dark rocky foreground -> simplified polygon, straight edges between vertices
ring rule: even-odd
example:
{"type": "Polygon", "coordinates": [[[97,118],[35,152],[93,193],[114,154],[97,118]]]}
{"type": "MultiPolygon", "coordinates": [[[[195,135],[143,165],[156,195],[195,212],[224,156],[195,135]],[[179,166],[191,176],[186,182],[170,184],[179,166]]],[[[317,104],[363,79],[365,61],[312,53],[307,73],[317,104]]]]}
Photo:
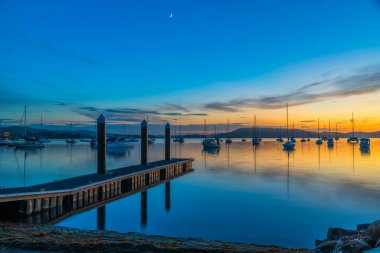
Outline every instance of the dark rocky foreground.
{"type": "Polygon", "coordinates": [[[316,240],[316,253],[328,253],[332,252],[337,253],[341,252],[346,253],[358,253],[377,248],[380,250],[380,220],[373,222],[369,224],[361,224],[357,226],[356,230],[352,230],[339,228],[329,228],[327,235],[327,239],[323,240],[316,240]]]}
{"type": "Polygon", "coordinates": [[[291,252],[308,253],[313,251],[305,249],[291,249],[274,246],[264,246],[252,244],[231,243],[216,241],[210,241],[199,239],[191,239],[175,238],[160,236],[151,236],[134,233],[121,233],[105,231],[103,232],[88,230],[81,230],[61,227],[28,225],[8,223],[0,223],[0,252],[15,251],[20,252],[24,251],[49,252],[144,252],[148,253],[159,252],[234,252],[238,253],[247,252],[257,253],[261,252],[265,253],[274,252],[286,253],[291,252]]]}

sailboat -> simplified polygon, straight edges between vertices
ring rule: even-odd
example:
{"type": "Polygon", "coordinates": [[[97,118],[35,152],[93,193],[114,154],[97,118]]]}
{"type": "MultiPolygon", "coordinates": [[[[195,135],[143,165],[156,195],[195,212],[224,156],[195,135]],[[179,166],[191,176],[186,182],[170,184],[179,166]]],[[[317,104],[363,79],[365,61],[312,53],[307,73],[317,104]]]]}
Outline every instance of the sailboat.
{"type": "Polygon", "coordinates": [[[182,136],[182,127],[180,124],[179,131],[179,137],[178,142],[180,143],[184,143],[185,141],[183,137],[182,136]]]}
{"type": "Polygon", "coordinates": [[[319,121],[319,117],[318,120],[318,138],[316,142],[317,145],[319,145],[323,144],[323,140],[320,138],[320,134],[319,121]]]}
{"type": "Polygon", "coordinates": [[[338,123],[336,121],[336,127],[335,136],[335,140],[339,140],[338,133],[338,126],[337,128],[338,123]]]}
{"type": "Polygon", "coordinates": [[[228,144],[232,143],[232,139],[231,138],[230,139],[228,135],[230,130],[229,127],[229,117],[228,119],[226,131],[226,140],[225,140],[227,144],[228,144]]]}
{"type": "Polygon", "coordinates": [[[175,126],[174,131],[174,137],[173,142],[179,142],[179,139],[176,134],[177,130],[177,126],[175,126]]]}
{"type": "MultiPolygon", "coordinates": [[[[302,136],[301,142],[306,142],[306,139],[303,137],[302,136]]],[[[302,135],[304,135],[304,127],[302,123],[302,135]]]]}
{"type": "Polygon", "coordinates": [[[206,138],[207,130],[206,120],[205,119],[204,128],[204,138],[202,142],[202,145],[204,149],[218,149],[220,148],[220,144],[218,139],[216,137],[216,130],[215,133],[215,138],[206,138]]]}
{"type": "Polygon", "coordinates": [[[354,124],[354,114],[352,111],[352,120],[351,118],[352,126],[352,136],[347,139],[347,142],[350,143],[357,143],[359,142],[359,138],[357,137],[355,137],[354,124]]]}
{"type": "Polygon", "coordinates": [[[45,147],[43,143],[39,142],[36,138],[27,136],[27,126],[26,128],[27,120],[26,106],[25,104],[24,111],[24,142],[22,142],[15,144],[15,148],[18,149],[34,149],[43,148],[45,147]]]}
{"type": "Polygon", "coordinates": [[[334,140],[335,139],[331,138],[330,125],[330,119],[329,122],[329,137],[327,141],[327,146],[331,148],[334,146],[334,140]]]}
{"type": "Polygon", "coordinates": [[[293,150],[295,146],[295,143],[291,141],[290,142],[289,133],[288,117],[288,103],[286,104],[287,120],[287,141],[283,144],[283,148],[286,150],[293,150]]]}
{"type": "Polygon", "coordinates": [[[279,142],[283,142],[282,133],[281,124],[279,127],[279,138],[275,139],[279,142]]]}
{"type": "MultiPolygon", "coordinates": [[[[39,140],[41,143],[50,143],[50,140],[46,137],[42,137],[42,132],[41,135],[41,136],[39,140]]],[[[43,127],[43,124],[42,117],[41,115],[41,118],[40,129],[41,127],[40,131],[42,131],[43,127]]]]}
{"type": "Polygon", "coordinates": [[[258,130],[256,122],[256,115],[254,115],[254,119],[253,132],[252,144],[255,146],[260,145],[260,139],[258,137],[258,130]]]}
{"type": "Polygon", "coordinates": [[[72,122],[71,123],[71,138],[70,139],[66,139],[65,142],[68,144],[75,144],[77,142],[73,137],[72,122]]]}

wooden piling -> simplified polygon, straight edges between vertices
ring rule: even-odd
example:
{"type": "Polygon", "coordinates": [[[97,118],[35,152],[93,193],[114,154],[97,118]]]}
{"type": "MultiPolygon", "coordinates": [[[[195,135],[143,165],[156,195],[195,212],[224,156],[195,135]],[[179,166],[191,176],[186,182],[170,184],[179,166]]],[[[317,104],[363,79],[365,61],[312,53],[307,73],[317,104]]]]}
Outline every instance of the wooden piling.
{"type": "Polygon", "coordinates": [[[147,159],[148,137],[148,130],[147,121],[145,120],[143,120],[141,124],[141,165],[146,165],[147,163],[147,159]]]}
{"type": "Polygon", "coordinates": [[[170,124],[168,123],[166,123],[165,128],[165,159],[166,161],[170,161],[170,124]]]}
{"type": "Polygon", "coordinates": [[[106,174],[106,123],[105,118],[102,114],[98,117],[97,122],[97,173],[100,174],[106,174]]]}

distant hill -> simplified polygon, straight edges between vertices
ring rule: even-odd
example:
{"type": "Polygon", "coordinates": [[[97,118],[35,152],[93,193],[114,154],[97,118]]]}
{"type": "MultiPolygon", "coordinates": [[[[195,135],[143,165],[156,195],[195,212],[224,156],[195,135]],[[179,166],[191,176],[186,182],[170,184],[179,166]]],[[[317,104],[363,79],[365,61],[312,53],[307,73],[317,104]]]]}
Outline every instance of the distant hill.
{"type": "MultiPolygon", "coordinates": [[[[41,136],[46,137],[50,139],[55,139],[76,138],[90,138],[95,137],[96,133],[92,131],[85,130],[73,131],[74,132],[63,130],[56,130],[52,131],[52,130],[39,129],[28,127],[26,128],[28,136],[41,136]]],[[[24,131],[25,131],[24,127],[18,126],[10,126],[8,127],[3,127],[1,128],[1,132],[8,132],[13,136],[19,137],[23,137],[24,135],[24,131]]]]}
{"type": "MultiPolygon", "coordinates": [[[[89,138],[96,137],[96,132],[87,130],[74,130],[73,132],[66,130],[49,130],[27,127],[27,132],[29,136],[43,136],[52,139],[79,138],[89,138]]],[[[263,127],[258,129],[258,137],[263,138],[270,138],[287,137],[287,133],[286,129],[279,130],[274,128],[265,128],[263,127]]],[[[229,138],[251,138],[253,135],[253,128],[240,128],[228,133],[229,138]]],[[[289,137],[302,138],[318,138],[318,133],[313,131],[309,132],[298,129],[293,130],[289,129],[289,137]]],[[[24,137],[24,127],[18,126],[10,126],[8,127],[1,127],[0,133],[4,132],[8,132],[12,135],[18,137],[24,137]]],[[[380,132],[379,131],[375,132],[371,132],[367,133],[361,132],[356,132],[354,136],[360,137],[375,138],[380,137],[380,132]]],[[[201,134],[187,134],[182,136],[185,138],[201,138],[205,137],[201,134]]],[[[338,137],[342,138],[346,138],[351,136],[351,132],[347,133],[338,132],[338,137]]],[[[329,136],[328,132],[321,132],[320,137],[329,136]]],[[[219,133],[219,137],[223,138],[227,135],[224,133],[219,133]]],[[[331,132],[331,137],[335,137],[335,132],[331,132]]],[[[207,135],[210,137],[214,137],[214,134],[211,133],[207,135]]],[[[162,138],[164,135],[156,135],[157,138],[162,138]]],[[[109,136],[115,135],[111,133],[106,134],[109,136]]],[[[136,137],[139,135],[132,135],[136,137]]]]}

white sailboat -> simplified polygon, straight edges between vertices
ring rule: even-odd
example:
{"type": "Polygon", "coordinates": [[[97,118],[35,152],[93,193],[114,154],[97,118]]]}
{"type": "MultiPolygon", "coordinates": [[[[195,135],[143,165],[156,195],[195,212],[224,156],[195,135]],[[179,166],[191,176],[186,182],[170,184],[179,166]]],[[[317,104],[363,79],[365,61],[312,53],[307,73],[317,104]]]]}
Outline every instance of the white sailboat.
{"type": "Polygon", "coordinates": [[[289,132],[288,117],[288,103],[286,104],[287,116],[287,140],[283,145],[284,150],[288,150],[289,151],[294,149],[295,145],[295,143],[290,140],[289,136],[289,132]]]}
{"type": "Polygon", "coordinates": [[[227,144],[228,144],[232,143],[232,139],[228,136],[230,130],[229,125],[229,117],[228,119],[226,131],[226,140],[225,140],[227,144]]]}
{"type": "Polygon", "coordinates": [[[352,120],[351,118],[352,126],[352,136],[347,139],[347,142],[350,143],[357,143],[359,142],[359,138],[355,136],[354,121],[354,114],[352,111],[352,120]]]}
{"type": "Polygon", "coordinates": [[[43,148],[45,147],[43,143],[39,142],[36,138],[27,136],[27,125],[26,127],[27,121],[27,113],[26,106],[25,104],[24,111],[24,141],[22,142],[18,142],[15,146],[16,149],[38,149],[43,148]]]}
{"type": "Polygon", "coordinates": [[[70,139],[66,139],[65,142],[68,144],[75,144],[77,141],[73,138],[73,134],[72,123],[71,121],[71,138],[70,139]]]}
{"type": "Polygon", "coordinates": [[[335,139],[331,138],[330,125],[330,119],[329,121],[329,137],[327,141],[327,145],[330,149],[331,148],[334,146],[334,140],[335,139]]]}
{"type": "Polygon", "coordinates": [[[319,117],[318,120],[318,138],[316,142],[317,145],[319,145],[323,144],[323,140],[320,138],[320,134],[319,121],[319,117]]]}
{"type": "Polygon", "coordinates": [[[254,115],[253,127],[253,131],[252,144],[255,146],[260,145],[260,139],[258,137],[258,130],[256,120],[256,115],[254,115]]]}
{"type": "Polygon", "coordinates": [[[220,144],[218,140],[216,138],[216,132],[215,134],[215,138],[206,138],[207,136],[206,120],[205,119],[204,128],[204,138],[202,142],[202,145],[204,149],[218,149],[220,148],[220,144]]]}

